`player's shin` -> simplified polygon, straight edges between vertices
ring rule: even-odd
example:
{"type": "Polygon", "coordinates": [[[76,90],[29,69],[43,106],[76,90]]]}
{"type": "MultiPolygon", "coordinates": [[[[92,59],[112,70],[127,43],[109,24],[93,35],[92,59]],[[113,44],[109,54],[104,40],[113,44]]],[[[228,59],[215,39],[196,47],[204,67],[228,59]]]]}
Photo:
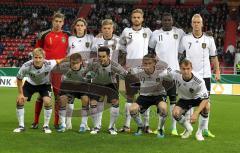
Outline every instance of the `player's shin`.
{"type": "Polygon", "coordinates": [[[61,106],[59,111],[59,115],[60,123],[62,127],[66,127],[66,122],[65,124],[66,116],[66,106],[61,106]]]}
{"type": "Polygon", "coordinates": [[[171,123],[172,123],[171,126],[171,130],[176,130],[177,129],[176,126],[177,121],[174,119],[173,114],[172,112],[175,105],[176,101],[170,101],[170,109],[171,123]]]}
{"type": "Polygon", "coordinates": [[[97,108],[97,104],[91,104],[90,107],[90,113],[92,117],[93,121],[94,127],[97,127],[98,113],[97,108]]]}
{"type": "Polygon", "coordinates": [[[72,124],[71,119],[72,121],[72,115],[74,108],[73,99],[72,102],[69,103],[66,110],[66,123],[67,129],[71,129],[72,128],[72,124]]]}
{"type": "Polygon", "coordinates": [[[188,131],[192,131],[193,129],[193,128],[189,121],[187,121],[186,117],[182,115],[178,116],[180,117],[175,117],[176,120],[188,131]]]}
{"type": "Polygon", "coordinates": [[[82,119],[80,127],[86,128],[87,127],[88,115],[89,110],[89,106],[82,106],[82,110],[81,115],[82,115],[82,119]]]}
{"type": "Polygon", "coordinates": [[[49,124],[52,112],[52,106],[51,105],[49,106],[44,106],[44,127],[47,126],[49,126],[49,124]]]}
{"type": "Polygon", "coordinates": [[[38,97],[37,101],[36,99],[35,108],[34,123],[37,124],[39,123],[39,117],[42,109],[43,103],[43,101],[41,97],[38,97]]]}
{"type": "Polygon", "coordinates": [[[129,110],[132,103],[132,100],[130,103],[130,100],[126,100],[128,101],[125,103],[125,113],[126,117],[125,126],[130,128],[131,118],[130,111],[129,110]]]}
{"type": "Polygon", "coordinates": [[[102,118],[104,107],[104,102],[103,101],[99,101],[97,105],[98,116],[97,123],[100,129],[101,126],[102,120],[102,118]]]}
{"type": "Polygon", "coordinates": [[[24,106],[23,105],[19,105],[17,104],[16,112],[19,124],[19,126],[24,127],[24,106]]]}
{"type": "Polygon", "coordinates": [[[112,107],[110,109],[110,120],[109,129],[112,128],[114,128],[114,125],[119,115],[119,104],[118,103],[116,104],[112,104],[112,107]]]}
{"type": "Polygon", "coordinates": [[[136,123],[137,123],[138,127],[142,127],[141,128],[143,127],[143,123],[141,117],[139,113],[139,111],[131,111],[130,113],[132,118],[133,118],[136,123]]]}
{"type": "Polygon", "coordinates": [[[144,127],[149,127],[149,123],[150,113],[150,108],[149,108],[142,114],[143,118],[143,123],[144,127]]]}

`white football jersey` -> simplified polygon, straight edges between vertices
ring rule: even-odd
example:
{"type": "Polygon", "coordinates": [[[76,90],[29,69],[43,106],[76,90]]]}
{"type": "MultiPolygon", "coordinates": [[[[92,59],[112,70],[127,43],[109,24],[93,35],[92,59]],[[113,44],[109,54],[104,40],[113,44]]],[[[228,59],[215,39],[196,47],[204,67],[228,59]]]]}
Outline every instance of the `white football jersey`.
{"type": "Polygon", "coordinates": [[[136,77],[140,80],[140,95],[147,96],[153,96],[166,95],[166,93],[165,89],[162,84],[163,78],[159,74],[163,72],[162,70],[155,70],[153,74],[150,74],[150,75],[145,72],[143,68],[139,67],[138,68],[134,68],[130,69],[130,73],[136,77]]]}
{"type": "Polygon", "coordinates": [[[106,66],[102,66],[99,62],[95,62],[89,63],[85,71],[85,73],[92,72],[94,73],[94,75],[92,79],[92,83],[103,85],[109,85],[107,84],[117,83],[116,76],[117,75],[126,76],[128,72],[119,64],[113,61],[110,61],[110,64],[106,66]]]}
{"type": "Polygon", "coordinates": [[[203,79],[198,73],[194,72],[192,72],[193,76],[191,80],[187,81],[183,80],[182,75],[180,72],[175,70],[175,71],[168,72],[169,75],[167,76],[169,77],[173,80],[174,80],[176,87],[179,98],[182,99],[188,100],[192,99],[196,99],[200,98],[203,99],[207,99],[208,97],[208,92],[205,83],[203,79]]]}
{"type": "Polygon", "coordinates": [[[44,60],[43,65],[42,67],[38,69],[34,67],[33,60],[30,60],[22,65],[22,66],[19,70],[17,76],[17,78],[22,80],[25,77],[27,77],[26,81],[33,85],[39,85],[46,84],[50,84],[50,78],[49,80],[50,75],[49,75],[54,66],[57,64],[55,60],[44,60]]]}
{"type": "Polygon", "coordinates": [[[182,38],[180,49],[180,53],[183,53],[184,50],[186,50],[186,58],[192,62],[193,70],[194,71],[198,73],[203,78],[210,78],[211,76],[211,70],[210,61],[210,57],[217,56],[217,52],[214,40],[214,38],[205,34],[204,34],[199,38],[194,37],[193,34],[188,34],[182,38]]]}
{"type": "Polygon", "coordinates": [[[110,39],[104,39],[103,36],[99,38],[95,37],[94,41],[93,42],[92,49],[93,51],[97,51],[99,47],[108,47],[110,50],[110,59],[116,62],[118,62],[118,58],[119,50],[121,49],[120,42],[119,44],[120,38],[118,36],[113,34],[113,37],[110,39]]]}
{"type": "Polygon", "coordinates": [[[69,37],[68,42],[69,47],[68,48],[68,56],[69,56],[74,53],[79,53],[81,54],[83,59],[85,59],[85,60],[90,58],[90,53],[94,37],[94,36],[89,34],[85,34],[83,37],[71,36],[69,37]]]}
{"type": "Polygon", "coordinates": [[[143,26],[140,30],[136,31],[131,28],[125,28],[122,33],[120,39],[121,39],[121,43],[124,47],[124,51],[125,50],[127,54],[126,59],[126,63],[127,67],[135,67],[141,65],[142,60],[144,55],[146,55],[148,52],[148,48],[150,36],[151,36],[152,32],[149,28],[144,28],[143,26]]]}
{"type": "Polygon", "coordinates": [[[175,70],[179,70],[178,55],[180,41],[181,39],[185,34],[183,30],[175,27],[173,27],[171,31],[164,31],[162,28],[153,32],[151,38],[150,37],[149,47],[155,49],[156,54],[160,60],[161,60],[167,63],[171,69],[175,70]]]}

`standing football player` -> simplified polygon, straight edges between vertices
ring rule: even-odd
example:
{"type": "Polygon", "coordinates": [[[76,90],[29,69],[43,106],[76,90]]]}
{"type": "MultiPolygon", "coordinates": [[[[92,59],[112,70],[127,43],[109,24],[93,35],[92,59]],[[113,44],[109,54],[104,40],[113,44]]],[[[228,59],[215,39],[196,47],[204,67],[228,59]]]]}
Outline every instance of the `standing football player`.
{"type": "MultiPolygon", "coordinates": [[[[71,54],[77,53],[81,54],[82,60],[83,63],[87,63],[90,57],[91,48],[93,41],[94,38],[93,35],[89,34],[87,34],[87,23],[85,19],[81,18],[78,18],[73,22],[72,27],[72,33],[73,35],[69,37],[68,44],[68,56],[73,55],[71,54]]],[[[74,107],[74,103],[68,103],[67,111],[66,124],[66,129],[72,129],[72,127],[71,118],[74,107]]],[[[88,129],[87,123],[86,125],[82,124],[82,126],[80,126],[82,130],[88,129]]],[[[88,119],[87,116],[82,116],[82,120],[85,121],[89,120],[88,119]]]]}
{"type": "MultiPolygon", "coordinates": [[[[62,28],[64,24],[64,20],[65,16],[61,13],[58,12],[53,15],[52,24],[52,28],[48,30],[41,32],[38,36],[37,40],[36,47],[40,47],[43,48],[46,54],[46,58],[47,60],[54,59],[61,59],[67,56],[68,41],[69,33],[62,30],[62,28]]],[[[58,91],[60,87],[61,80],[61,76],[57,74],[52,74],[51,77],[51,81],[55,98],[54,124],[55,128],[58,128],[59,114],[58,115],[59,107],[59,102],[58,91]]],[[[34,121],[32,125],[33,130],[34,129],[38,128],[39,118],[43,103],[42,99],[39,97],[35,104],[35,116],[34,121]]]]}
{"type": "MultiPolygon", "coordinates": [[[[180,41],[181,39],[184,35],[185,34],[183,30],[175,27],[173,25],[173,19],[171,14],[169,13],[164,13],[162,17],[162,28],[159,29],[154,31],[151,37],[149,44],[150,51],[153,51],[159,59],[167,63],[172,70],[179,70],[178,54],[180,41]]],[[[167,91],[167,96],[169,97],[170,103],[170,113],[172,118],[171,134],[174,135],[178,135],[177,129],[176,126],[176,121],[173,117],[172,115],[172,111],[176,103],[177,97],[176,88],[174,85],[174,87],[168,90],[167,91]]]]}
{"type": "MultiPolygon", "coordinates": [[[[121,44],[125,47],[126,57],[126,66],[127,68],[140,66],[144,55],[148,54],[148,48],[150,36],[151,36],[152,32],[149,28],[146,28],[142,26],[144,19],[144,12],[140,9],[136,9],[132,11],[131,16],[132,27],[128,28],[125,28],[122,33],[120,38],[121,44]]],[[[135,82],[139,82],[139,80],[138,79],[134,80],[126,79],[125,82],[127,100],[126,98],[125,108],[126,118],[125,123],[123,127],[120,131],[123,132],[129,132],[130,130],[130,125],[131,117],[129,109],[134,99],[134,95],[138,93],[138,89],[134,87],[134,88],[130,86],[130,84],[135,82]]],[[[144,129],[147,133],[151,133],[151,131],[149,128],[149,115],[150,109],[149,109],[143,114],[144,120],[144,129]]]]}
{"type": "MultiPolygon", "coordinates": [[[[212,63],[214,64],[215,72],[215,77],[216,81],[220,81],[220,75],[219,62],[218,62],[216,46],[214,40],[215,39],[211,36],[206,35],[202,30],[203,26],[203,20],[200,14],[194,14],[192,18],[192,33],[189,34],[183,37],[181,43],[181,47],[180,53],[183,53],[183,51],[186,51],[186,59],[189,59],[192,63],[193,71],[197,72],[204,80],[206,84],[207,89],[210,95],[211,83],[211,70],[210,61],[209,57],[211,57],[212,63]]],[[[202,116],[201,114],[199,122],[199,128],[196,134],[196,139],[200,141],[204,140],[203,136],[215,137],[208,129],[209,116],[202,116]],[[201,130],[200,126],[204,123],[204,128],[205,129],[201,130]]]]}

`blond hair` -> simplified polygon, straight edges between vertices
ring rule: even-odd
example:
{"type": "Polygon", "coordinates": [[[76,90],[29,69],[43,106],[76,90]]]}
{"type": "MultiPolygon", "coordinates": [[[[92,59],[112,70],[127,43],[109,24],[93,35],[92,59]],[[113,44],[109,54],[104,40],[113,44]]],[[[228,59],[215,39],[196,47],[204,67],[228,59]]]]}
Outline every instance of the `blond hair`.
{"type": "Polygon", "coordinates": [[[140,13],[143,17],[144,15],[144,14],[143,10],[138,8],[139,9],[134,9],[131,14],[131,15],[135,13],[140,13]]]}
{"type": "Polygon", "coordinates": [[[107,25],[113,25],[114,27],[114,22],[110,19],[104,19],[101,23],[102,26],[107,25]]]}
{"type": "Polygon", "coordinates": [[[33,57],[34,57],[38,55],[39,55],[45,58],[45,51],[41,48],[35,48],[32,52],[33,57]]]}
{"type": "Polygon", "coordinates": [[[194,14],[191,20],[192,22],[194,18],[200,18],[202,23],[203,23],[203,20],[200,14],[194,14]]]}

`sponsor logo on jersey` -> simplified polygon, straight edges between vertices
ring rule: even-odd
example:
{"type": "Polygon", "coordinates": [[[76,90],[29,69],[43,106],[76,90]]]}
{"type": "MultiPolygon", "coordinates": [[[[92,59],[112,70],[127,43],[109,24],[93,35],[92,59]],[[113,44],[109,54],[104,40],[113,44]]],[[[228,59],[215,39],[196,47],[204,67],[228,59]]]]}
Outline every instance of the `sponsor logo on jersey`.
{"type": "Polygon", "coordinates": [[[143,38],[147,38],[147,33],[143,33],[143,38]]]}
{"type": "Polygon", "coordinates": [[[178,39],[178,34],[174,34],[174,39],[178,39]]]}
{"type": "Polygon", "coordinates": [[[65,43],[66,42],[66,38],[64,37],[62,37],[62,42],[65,43]]]}
{"type": "Polygon", "coordinates": [[[85,45],[88,49],[90,46],[90,42],[86,42],[85,45]]]}
{"type": "Polygon", "coordinates": [[[206,43],[202,43],[202,48],[205,49],[206,47],[206,43]]]}

